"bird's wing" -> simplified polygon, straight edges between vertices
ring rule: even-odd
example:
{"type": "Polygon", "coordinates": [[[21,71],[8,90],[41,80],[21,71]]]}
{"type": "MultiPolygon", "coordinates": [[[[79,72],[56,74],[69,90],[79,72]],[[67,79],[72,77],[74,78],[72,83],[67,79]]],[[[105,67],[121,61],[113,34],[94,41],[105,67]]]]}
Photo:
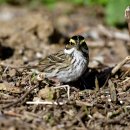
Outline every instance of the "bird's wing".
{"type": "Polygon", "coordinates": [[[56,69],[56,67],[60,69],[60,68],[64,68],[64,67],[68,66],[68,65],[70,61],[68,55],[64,54],[64,52],[63,51],[59,51],[58,53],[51,55],[48,56],[44,59],[39,62],[38,69],[40,72],[45,71],[43,72],[48,72],[54,70],[52,69],[56,69]]]}

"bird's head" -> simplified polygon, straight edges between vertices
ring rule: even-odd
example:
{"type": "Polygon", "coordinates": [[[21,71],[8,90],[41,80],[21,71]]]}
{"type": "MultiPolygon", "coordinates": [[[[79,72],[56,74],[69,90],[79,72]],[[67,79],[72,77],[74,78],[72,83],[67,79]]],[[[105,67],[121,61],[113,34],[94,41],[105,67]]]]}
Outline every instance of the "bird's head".
{"type": "Polygon", "coordinates": [[[85,57],[88,56],[88,47],[83,36],[79,35],[74,35],[76,36],[71,37],[68,44],[67,44],[65,48],[67,54],[68,51],[68,55],[69,54],[73,53],[74,50],[80,51],[85,57]]]}

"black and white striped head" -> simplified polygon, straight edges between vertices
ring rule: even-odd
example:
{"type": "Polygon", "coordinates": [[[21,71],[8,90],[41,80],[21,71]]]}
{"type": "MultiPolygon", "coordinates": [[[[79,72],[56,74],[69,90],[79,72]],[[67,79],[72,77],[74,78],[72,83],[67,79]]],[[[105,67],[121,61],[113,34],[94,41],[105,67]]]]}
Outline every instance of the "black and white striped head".
{"type": "Polygon", "coordinates": [[[66,53],[67,51],[71,53],[76,49],[76,50],[81,52],[85,57],[88,57],[88,47],[83,36],[79,35],[74,35],[76,36],[71,37],[68,44],[67,44],[65,48],[66,49],[66,53]]]}

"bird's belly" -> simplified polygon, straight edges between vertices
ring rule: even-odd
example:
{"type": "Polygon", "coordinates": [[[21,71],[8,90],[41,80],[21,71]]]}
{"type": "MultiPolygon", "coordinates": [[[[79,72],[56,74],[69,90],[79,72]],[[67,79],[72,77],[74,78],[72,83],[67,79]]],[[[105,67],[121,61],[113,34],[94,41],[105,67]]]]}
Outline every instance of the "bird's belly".
{"type": "Polygon", "coordinates": [[[62,82],[66,82],[64,83],[73,81],[77,80],[81,75],[82,77],[82,75],[85,71],[87,68],[87,62],[85,61],[82,61],[78,62],[71,67],[71,69],[64,71],[59,72],[56,77],[62,82]]]}

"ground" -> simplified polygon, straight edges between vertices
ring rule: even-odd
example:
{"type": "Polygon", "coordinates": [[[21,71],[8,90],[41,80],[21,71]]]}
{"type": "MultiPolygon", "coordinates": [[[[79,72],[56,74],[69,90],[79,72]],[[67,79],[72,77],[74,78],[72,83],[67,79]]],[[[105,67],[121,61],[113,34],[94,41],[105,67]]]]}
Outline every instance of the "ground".
{"type": "Polygon", "coordinates": [[[51,130],[49,129],[58,130],[73,130],[92,129],[99,130],[103,129],[107,130],[111,129],[116,130],[130,130],[130,65],[127,63],[121,67],[117,72],[112,73],[114,67],[128,56],[130,52],[130,41],[128,29],[119,29],[105,25],[104,18],[104,10],[100,7],[75,7],[74,5],[63,3],[59,3],[54,11],[49,10],[45,7],[33,8],[21,7],[17,7],[5,5],[0,7],[0,105],[0,130],[21,130],[25,129],[30,130],[51,130]],[[68,38],[77,34],[79,34],[84,36],[89,48],[90,60],[88,68],[84,75],[77,81],[66,85],[67,86],[56,84],[48,80],[38,81],[36,78],[36,74],[31,70],[26,68],[27,65],[33,65],[37,64],[39,60],[51,54],[63,49],[65,44],[68,40],[68,38]],[[36,104],[31,104],[33,100],[36,104]]]}

